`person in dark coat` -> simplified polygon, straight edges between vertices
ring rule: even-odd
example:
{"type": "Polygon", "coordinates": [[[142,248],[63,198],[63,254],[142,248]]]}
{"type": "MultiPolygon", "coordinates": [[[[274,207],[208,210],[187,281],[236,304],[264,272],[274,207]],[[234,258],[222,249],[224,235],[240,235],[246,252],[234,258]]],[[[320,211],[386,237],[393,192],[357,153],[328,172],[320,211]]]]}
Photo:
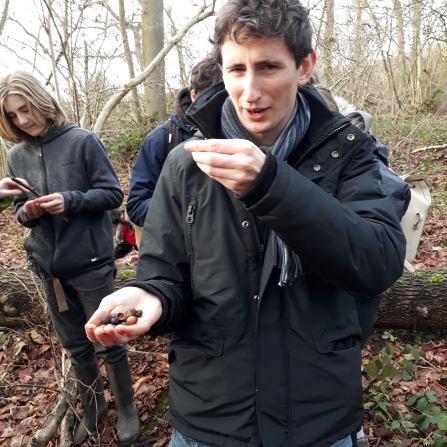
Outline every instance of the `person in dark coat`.
{"type": "Polygon", "coordinates": [[[55,331],[60,342],[71,362],[83,405],[83,417],[74,430],[74,441],[84,442],[107,412],[103,381],[100,372],[97,357],[104,359],[117,410],[117,436],[123,446],[130,445],[138,438],[140,429],[137,409],[133,401],[133,390],[127,355],[127,345],[121,344],[106,348],[98,343],[92,344],[85,335],[84,325],[97,309],[102,298],[114,291],[115,266],[112,226],[107,210],[121,206],[123,195],[118,179],[103,145],[94,133],[85,130],[68,121],[64,111],[41,83],[30,73],[17,71],[2,77],[0,81],[0,136],[15,145],[7,152],[8,175],[25,179],[40,195],[22,194],[13,199],[18,222],[31,230],[23,245],[27,251],[29,265],[40,277],[55,331]]]}
{"type": "MultiPolygon", "coordinates": [[[[148,134],[142,144],[134,164],[131,175],[126,211],[129,219],[134,225],[137,246],[139,246],[141,238],[141,232],[151,201],[156,184],[167,155],[167,124],[163,123],[148,134]]],[[[182,140],[184,141],[192,137],[195,131],[194,126],[185,118],[185,112],[199,94],[222,79],[220,67],[213,57],[207,57],[194,67],[191,74],[191,86],[180,90],[176,97],[175,108],[171,115],[170,119],[178,126],[182,133],[182,140]]]]}
{"type": "Polygon", "coordinates": [[[224,82],[206,90],[185,113],[201,132],[170,153],[163,168],[144,227],[136,281],[106,298],[86,326],[87,337],[108,347],[146,334],[173,333],[169,350],[170,397],[169,414],[174,429],[170,447],[199,446],[242,447],[351,447],[356,441],[356,432],[363,420],[360,332],[354,297],[379,295],[402,275],[406,242],[390,199],[382,189],[379,168],[374,160],[372,139],[344,117],[329,110],[309,80],[317,60],[311,44],[312,32],[307,10],[296,0],[229,0],[216,17],[213,41],[216,58],[222,67],[224,82]],[[100,327],[102,316],[131,305],[144,311],[136,326],[100,327]]]}

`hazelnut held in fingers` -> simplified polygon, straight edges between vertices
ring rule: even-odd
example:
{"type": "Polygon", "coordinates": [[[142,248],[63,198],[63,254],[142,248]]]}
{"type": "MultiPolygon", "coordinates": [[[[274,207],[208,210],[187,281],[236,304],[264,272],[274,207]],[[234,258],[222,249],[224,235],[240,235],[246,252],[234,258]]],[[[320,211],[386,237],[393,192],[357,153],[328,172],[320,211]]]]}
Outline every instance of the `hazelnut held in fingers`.
{"type": "Polygon", "coordinates": [[[138,310],[134,308],[132,308],[125,312],[115,313],[102,317],[102,322],[103,326],[107,325],[111,325],[116,326],[120,324],[123,325],[134,325],[138,322],[138,318],[142,316],[142,310],[138,310]]]}

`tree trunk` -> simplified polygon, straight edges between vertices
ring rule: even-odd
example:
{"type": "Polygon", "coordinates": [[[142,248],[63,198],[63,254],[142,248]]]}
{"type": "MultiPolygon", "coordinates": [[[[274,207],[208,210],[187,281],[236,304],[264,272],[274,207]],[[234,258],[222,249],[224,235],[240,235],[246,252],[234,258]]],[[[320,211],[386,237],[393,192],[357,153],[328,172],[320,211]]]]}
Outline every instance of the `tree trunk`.
{"type": "MultiPolygon", "coordinates": [[[[125,57],[128,68],[129,76],[132,80],[135,76],[134,66],[131,52],[128,40],[127,29],[125,15],[125,9],[124,0],[119,0],[119,15],[120,31],[122,36],[124,52],[125,57]]],[[[132,98],[131,107],[134,118],[136,124],[140,124],[141,119],[140,114],[140,110],[138,93],[135,87],[131,92],[132,98]]]]}
{"type": "Polygon", "coordinates": [[[331,85],[333,80],[333,55],[333,45],[335,40],[334,35],[334,23],[335,19],[334,6],[334,0],[325,0],[324,7],[326,14],[326,20],[324,36],[323,53],[323,59],[324,63],[322,76],[327,86],[331,85]]]}
{"type": "Polygon", "coordinates": [[[406,88],[406,65],[405,46],[404,23],[402,5],[400,0],[394,0],[394,9],[396,20],[396,25],[398,53],[398,69],[399,87],[398,91],[399,95],[402,95],[406,88]]]}
{"type": "MultiPolygon", "coordinates": [[[[435,332],[444,330],[447,325],[447,266],[442,268],[426,271],[417,271],[413,274],[407,272],[389,289],[384,293],[381,305],[376,320],[375,326],[390,329],[413,329],[421,331],[431,331],[435,332]]],[[[30,324],[40,324],[44,321],[45,307],[43,300],[39,295],[40,291],[40,281],[27,270],[0,268],[0,326],[16,328],[30,324]]],[[[119,289],[135,279],[135,267],[119,267],[115,283],[115,288],[119,289]]]]}
{"type": "MultiPolygon", "coordinates": [[[[142,0],[142,24],[141,28],[142,34],[143,64],[147,67],[163,48],[164,44],[164,24],[163,17],[164,13],[163,0],[142,0]]],[[[151,116],[157,113],[157,121],[161,123],[166,120],[166,113],[165,69],[164,60],[156,68],[149,81],[145,86],[145,107],[147,115],[151,116]]]]}

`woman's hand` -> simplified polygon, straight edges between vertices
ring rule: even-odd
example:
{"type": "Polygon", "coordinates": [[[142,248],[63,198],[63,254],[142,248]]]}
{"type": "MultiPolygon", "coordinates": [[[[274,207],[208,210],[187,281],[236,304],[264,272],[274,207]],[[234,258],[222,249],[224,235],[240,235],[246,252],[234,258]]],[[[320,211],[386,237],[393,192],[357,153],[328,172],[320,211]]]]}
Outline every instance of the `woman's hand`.
{"type": "Polygon", "coordinates": [[[25,203],[22,207],[22,213],[24,213],[28,219],[35,219],[39,218],[44,215],[46,211],[42,208],[41,208],[39,203],[35,203],[37,199],[32,199],[25,202],[25,203]]]}
{"type": "Polygon", "coordinates": [[[90,319],[85,326],[87,337],[94,343],[98,342],[105,346],[111,346],[115,344],[123,344],[137,338],[148,331],[160,318],[162,311],[162,305],[159,298],[143,289],[136,287],[125,287],[107,296],[101,301],[100,306],[90,319]],[[142,315],[135,325],[119,325],[115,326],[111,325],[102,326],[102,318],[113,313],[125,312],[132,308],[142,311],[142,315]]]}
{"type": "MultiPolygon", "coordinates": [[[[12,180],[9,178],[3,178],[0,182],[0,198],[2,198],[10,196],[22,195],[27,193],[28,191],[24,188],[20,186],[12,180]]],[[[26,180],[22,179],[17,179],[19,180],[26,184],[27,184],[26,180]]]]}
{"type": "Polygon", "coordinates": [[[54,193],[35,199],[35,202],[45,211],[52,215],[57,214],[63,214],[65,207],[65,201],[63,195],[58,193],[54,193]]]}

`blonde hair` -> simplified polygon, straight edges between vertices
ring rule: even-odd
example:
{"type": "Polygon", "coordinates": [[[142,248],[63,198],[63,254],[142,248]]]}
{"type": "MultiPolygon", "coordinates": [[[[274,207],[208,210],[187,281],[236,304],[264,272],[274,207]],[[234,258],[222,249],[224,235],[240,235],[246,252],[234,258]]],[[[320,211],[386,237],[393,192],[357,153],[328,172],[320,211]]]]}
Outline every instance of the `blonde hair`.
{"type": "Polygon", "coordinates": [[[16,71],[0,78],[0,136],[6,140],[14,144],[28,140],[30,135],[24,132],[14,125],[10,117],[5,113],[4,106],[4,102],[9,95],[14,94],[22,96],[34,122],[39,123],[34,111],[38,110],[46,120],[45,134],[49,130],[52,125],[59,127],[67,123],[67,117],[64,111],[58,104],[45,87],[30,73],[23,71],[16,71]]]}

